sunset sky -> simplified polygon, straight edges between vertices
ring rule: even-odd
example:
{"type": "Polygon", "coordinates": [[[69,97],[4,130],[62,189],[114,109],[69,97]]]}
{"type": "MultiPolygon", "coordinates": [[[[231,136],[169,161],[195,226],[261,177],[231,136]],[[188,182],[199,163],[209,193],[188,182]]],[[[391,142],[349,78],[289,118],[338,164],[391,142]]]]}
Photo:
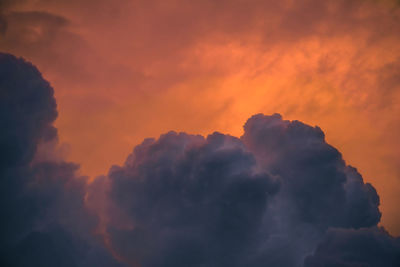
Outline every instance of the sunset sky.
{"type": "Polygon", "coordinates": [[[243,126],[248,118],[257,113],[269,115],[279,112],[285,120],[298,120],[312,126],[318,126],[324,131],[327,142],[339,150],[347,164],[356,167],[365,180],[375,187],[380,197],[382,215],[381,224],[393,235],[400,236],[400,2],[396,0],[281,0],[218,0],[187,1],[179,0],[84,0],[0,0],[0,51],[12,54],[32,62],[54,89],[58,112],[55,126],[58,130],[59,142],[57,153],[80,165],[79,175],[88,175],[93,182],[100,175],[106,175],[113,164],[122,165],[135,146],[148,137],[156,137],[170,130],[205,135],[216,131],[238,137],[243,136],[243,126]]]}

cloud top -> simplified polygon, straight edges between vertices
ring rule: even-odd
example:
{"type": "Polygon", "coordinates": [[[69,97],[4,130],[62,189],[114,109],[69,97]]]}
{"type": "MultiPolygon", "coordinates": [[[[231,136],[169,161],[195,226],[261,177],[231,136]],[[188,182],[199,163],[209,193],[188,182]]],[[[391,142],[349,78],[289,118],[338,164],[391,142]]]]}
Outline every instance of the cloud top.
{"type": "Polygon", "coordinates": [[[0,224],[0,264],[6,266],[141,266],[145,267],[168,266],[182,267],[193,266],[249,266],[253,267],[270,266],[399,266],[400,241],[376,225],[380,222],[379,197],[373,186],[365,182],[356,169],[346,164],[339,151],[327,143],[322,130],[297,121],[284,120],[280,115],[254,115],[245,123],[243,136],[239,138],[216,132],[206,137],[184,133],[169,132],[156,139],[150,137],[134,148],[124,165],[111,167],[108,175],[99,177],[91,184],[87,178],[77,175],[78,165],[42,154],[54,155],[57,151],[57,132],[53,125],[57,112],[52,88],[32,64],[8,54],[0,54],[0,146],[0,210],[2,217],[0,224]]]}

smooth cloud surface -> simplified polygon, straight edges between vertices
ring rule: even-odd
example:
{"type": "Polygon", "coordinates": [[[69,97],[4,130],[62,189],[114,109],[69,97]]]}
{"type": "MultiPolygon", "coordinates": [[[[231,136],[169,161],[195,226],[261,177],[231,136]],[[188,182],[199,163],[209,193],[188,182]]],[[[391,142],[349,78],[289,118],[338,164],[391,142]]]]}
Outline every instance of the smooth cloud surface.
{"type": "Polygon", "coordinates": [[[52,125],[57,115],[53,90],[33,65],[8,54],[0,54],[0,124],[3,130],[0,136],[1,214],[0,263],[6,266],[214,266],[399,266],[400,240],[391,236],[376,225],[380,221],[379,198],[374,188],[364,181],[356,169],[346,165],[339,151],[325,142],[324,134],[319,127],[312,127],[297,121],[285,121],[277,114],[271,116],[255,115],[246,122],[243,136],[238,138],[216,132],[206,137],[173,132],[162,135],[159,139],[147,139],[136,147],[123,166],[113,166],[107,176],[99,177],[89,185],[87,179],[76,175],[77,165],[44,155],[56,155],[57,131],[52,125]]]}

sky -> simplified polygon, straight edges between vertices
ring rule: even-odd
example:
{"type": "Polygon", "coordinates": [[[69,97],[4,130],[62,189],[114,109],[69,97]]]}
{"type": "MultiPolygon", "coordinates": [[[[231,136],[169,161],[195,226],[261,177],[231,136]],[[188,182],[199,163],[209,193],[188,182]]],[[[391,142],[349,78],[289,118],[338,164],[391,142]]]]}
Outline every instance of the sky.
{"type": "MultiPolygon", "coordinates": [[[[252,115],[260,113],[268,115],[280,113],[284,121],[298,120],[313,127],[318,126],[324,133],[326,141],[340,152],[347,165],[355,166],[366,183],[371,183],[379,194],[382,216],[379,223],[394,236],[400,235],[400,140],[400,2],[393,0],[339,0],[265,1],[250,0],[193,1],[173,0],[168,1],[88,0],[0,0],[0,51],[24,58],[36,67],[54,90],[58,116],[54,123],[57,130],[57,137],[50,157],[74,162],[80,166],[72,176],[88,176],[88,184],[101,187],[102,179],[114,190],[120,190],[118,179],[106,178],[114,174],[108,170],[114,164],[126,169],[135,168],[126,163],[126,158],[133,153],[133,148],[149,137],[157,137],[171,130],[206,136],[216,131],[242,139],[247,135],[243,127],[252,115]]],[[[107,245],[117,250],[120,239],[110,236],[107,245]]],[[[159,266],[154,262],[149,262],[148,256],[138,255],[149,266],[159,266]]],[[[251,151],[257,159],[257,165],[267,165],[256,152],[251,151]]],[[[152,246],[153,251],[163,250],[161,254],[168,254],[162,245],[152,246]]],[[[344,232],[330,234],[331,238],[347,236],[344,232]]],[[[111,197],[123,207],[127,200],[111,197]]],[[[151,204],[151,200],[138,197],[137,201],[151,204]]],[[[129,212],[123,216],[136,220],[128,207],[129,212]]],[[[48,146],[39,146],[38,151],[45,150],[48,155],[48,146]]],[[[108,215],[103,216],[102,224],[107,225],[108,215]]],[[[307,262],[319,262],[317,256],[307,262]]],[[[357,237],[365,232],[351,233],[357,237]]],[[[315,247],[315,242],[309,241],[310,247],[315,247]]],[[[118,252],[126,260],[125,252],[118,252]]],[[[299,141],[309,143],[305,137],[299,141]]],[[[274,168],[265,167],[270,173],[274,168]]]]}

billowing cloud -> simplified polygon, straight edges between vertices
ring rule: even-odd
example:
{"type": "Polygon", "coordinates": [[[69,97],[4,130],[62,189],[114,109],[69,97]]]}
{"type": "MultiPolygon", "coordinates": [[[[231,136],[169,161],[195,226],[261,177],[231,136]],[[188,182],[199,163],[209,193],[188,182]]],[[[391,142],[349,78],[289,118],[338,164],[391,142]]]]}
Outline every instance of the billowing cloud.
{"type": "Polygon", "coordinates": [[[157,136],[172,129],[206,135],[216,130],[236,136],[243,134],[240,123],[255,113],[271,114],[277,112],[289,119],[297,119],[323,128],[329,142],[339,149],[350,163],[357,166],[366,181],[370,182],[379,190],[382,201],[382,223],[391,233],[400,234],[400,220],[398,206],[400,199],[399,161],[400,155],[399,128],[400,98],[399,76],[400,42],[400,6],[398,0],[283,0],[278,2],[270,0],[191,1],[183,0],[95,0],[0,0],[0,49],[28,59],[36,64],[55,88],[60,112],[56,122],[61,142],[71,143],[70,159],[80,163],[85,173],[94,176],[104,173],[111,164],[122,163],[132,147],[148,136],[157,136]]]}
{"type": "Polygon", "coordinates": [[[356,169],[346,164],[339,151],[327,143],[322,129],[296,121],[283,120],[280,115],[254,115],[245,123],[243,136],[239,138],[216,132],[206,137],[184,133],[169,132],[156,139],[145,139],[128,157],[124,165],[111,167],[108,175],[99,177],[89,184],[88,178],[77,175],[78,165],[64,160],[57,150],[57,131],[53,124],[57,116],[57,107],[52,88],[32,64],[8,54],[0,54],[0,146],[0,210],[2,217],[0,224],[0,262],[2,266],[140,266],[144,267],[167,266],[254,266],[312,267],[325,266],[395,266],[399,265],[400,241],[378,226],[381,217],[378,194],[371,184],[365,182],[356,169]]]}
{"type": "MultiPolygon", "coordinates": [[[[330,226],[359,228],[373,226],[379,222],[381,215],[378,209],[379,198],[374,188],[369,184],[364,184],[363,179],[356,169],[346,165],[339,151],[325,142],[324,134],[318,126],[314,128],[297,121],[290,122],[284,120],[277,114],[270,116],[264,116],[260,114],[254,116],[247,121],[244,127],[245,131],[242,140],[256,156],[263,168],[280,177],[284,183],[282,203],[290,200],[290,205],[294,205],[295,214],[302,221],[324,227],[330,226]]],[[[289,207],[281,207],[281,210],[294,209],[289,207]]]]}
{"type": "Polygon", "coordinates": [[[43,144],[57,141],[57,131],[52,125],[57,116],[56,103],[53,94],[53,90],[49,83],[43,79],[40,73],[32,64],[8,54],[0,53],[0,124],[1,128],[0,139],[0,210],[1,214],[0,229],[0,262],[2,266],[114,266],[115,262],[108,252],[103,248],[101,242],[97,242],[93,234],[97,224],[97,217],[87,211],[84,202],[84,197],[86,192],[87,178],[76,176],[78,165],[58,160],[53,160],[38,156],[37,152],[46,153],[45,149],[37,149],[43,144]]]}
{"type": "Polygon", "coordinates": [[[321,243],[318,246],[315,253],[307,258],[305,262],[305,267],[340,266],[352,267],[361,266],[383,266],[394,267],[400,265],[400,238],[391,237],[384,229],[378,228],[364,228],[359,230],[345,229],[333,229],[328,232],[321,243]]]}
{"type": "MultiPolygon", "coordinates": [[[[241,139],[218,133],[211,134],[207,138],[183,133],[170,132],[157,139],[146,139],[127,159],[125,165],[111,167],[107,180],[105,197],[110,204],[106,230],[111,246],[119,256],[127,262],[138,263],[142,266],[303,266],[303,260],[314,252],[320,242],[329,236],[333,228],[354,233],[374,228],[380,220],[379,198],[374,188],[363,179],[356,169],[345,164],[339,151],[325,142],[324,134],[320,128],[309,126],[298,121],[285,121],[278,114],[266,116],[259,114],[250,118],[244,126],[245,132],[241,139]]],[[[383,251],[393,258],[400,251],[396,248],[383,251]]],[[[377,232],[378,238],[388,233],[377,232]]],[[[366,257],[365,262],[375,264],[366,257]]]]}
{"type": "Polygon", "coordinates": [[[126,166],[121,168],[115,167],[110,171],[111,187],[111,197],[115,202],[116,206],[124,211],[132,222],[132,230],[109,228],[112,243],[124,258],[137,261],[146,266],[242,266],[254,259],[245,259],[269,233],[262,228],[264,213],[271,197],[279,187],[278,183],[264,173],[256,173],[254,158],[236,138],[216,133],[206,138],[171,132],[163,136],[158,140],[148,140],[136,148],[134,153],[128,159],[126,166]]]}

